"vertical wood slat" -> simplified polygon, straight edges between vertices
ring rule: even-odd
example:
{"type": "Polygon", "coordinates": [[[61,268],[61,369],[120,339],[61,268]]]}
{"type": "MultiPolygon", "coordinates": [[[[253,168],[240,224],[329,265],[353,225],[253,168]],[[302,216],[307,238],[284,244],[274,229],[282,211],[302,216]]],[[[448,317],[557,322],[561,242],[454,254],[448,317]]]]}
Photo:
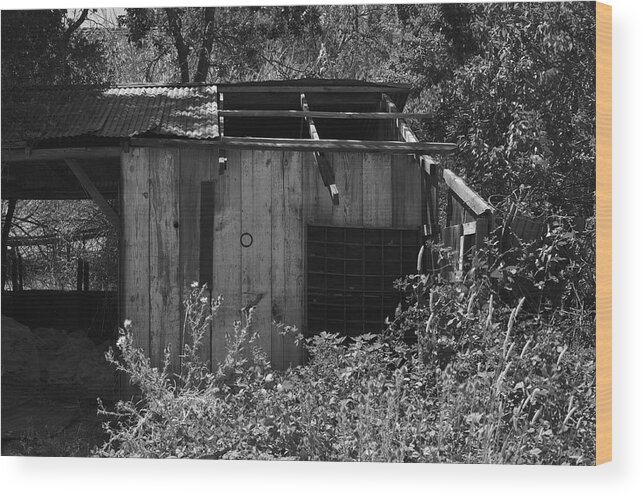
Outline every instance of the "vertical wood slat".
{"type": "Polygon", "coordinates": [[[302,187],[303,216],[306,223],[318,223],[318,211],[317,207],[319,195],[317,187],[319,173],[315,177],[314,160],[312,154],[307,152],[301,152],[301,159],[303,180],[302,187]]]}
{"type": "Polygon", "coordinates": [[[366,153],[363,157],[363,225],[369,227],[390,227],[392,223],[392,195],[390,186],[391,176],[391,164],[392,156],[387,154],[382,154],[366,153]]]}
{"type": "MultiPolygon", "coordinates": [[[[302,263],[304,279],[302,283],[302,318],[300,331],[306,337],[308,333],[308,309],[306,288],[307,282],[306,277],[308,264],[307,227],[308,224],[317,224],[322,222],[318,216],[319,210],[317,207],[319,196],[317,185],[318,180],[313,174],[314,171],[312,154],[304,152],[301,156],[303,167],[302,196],[303,202],[302,211],[302,223],[303,227],[302,240],[302,255],[303,259],[302,263]]],[[[300,357],[303,362],[306,357],[306,351],[302,348],[300,357]]]]}
{"type": "Polygon", "coordinates": [[[363,225],[363,154],[359,153],[332,153],[329,158],[332,162],[333,169],[335,173],[336,184],[340,192],[341,198],[339,205],[332,205],[332,215],[331,220],[333,225],[358,226],[363,225]]]}
{"type": "Polygon", "coordinates": [[[446,198],[447,196],[446,215],[446,227],[452,226],[453,224],[453,192],[449,189],[447,187],[447,191],[446,198]]]}
{"type": "MultiPolygon", "coordinates": [[[[286,152],[284,156],[283,166],[284,180],[283,184],[284,206],[284,256],[285,260],[284,267],[285,295],[284,323],[290,326],[296,326],[301,332],[304,319],[304,259],[304,234],[305,224],[303,214],[303,191],[304,177],[302,166],[304,154],[300,152],[286,152]]],[[[294,342],[294,337],[283,337],[283,368],[300,364],[302,359],[302,351],[294,342]]]]}
{"type": "MultiPolygon", "coordinates": [[[[286,157],[283,152],[272,152],[270,162],[271,194],[270,225],[266,228],[270,229],[271,247],[271,268],[272,272],[270,280],[271,288],[271,323],[284,323],[286,303],[285,298],[285,291],[287,283],[285,279],[285,218],[284,173],[286,157]]],[[[270,359],[273,368],[282,369],[284,364],[284,341],[278,327],[271,324],[271,350],[270,359]]]]}
{"type": "Polygon", "coordinates": [[[163,349],[169,345],[171,352],[171,364],[177,366],[181,339],[180,305],[179,266],[179,229],[178,194],[179,150],[159,148],[149,150],[150,162],[150,216],[152,221],[150,225],[150,335],[151,339],[150,356],[153,363],[161,365],[163,358],[163,349]]]}
{"type": "Polygon", "coordinates": [[[239,243],[241,232],[241,150],[229,150],[227,154],[227,167],[223,174],[217,177],[215,185],[214,206],[213,265],[213,297],[223,296],[223,302],[213,320],[212,331],[212,350],[211,355],[214,367],[222,362],[226,354],[226,334],[232,331],[234,321],[240,320],[241,296],[241,247],[239,243]]]}
{"type": "MultiPolygon", "coordinates": [[[[200,204],[199,233],[200,238],[199,243],[199,269],[198,280],[201,285],[206,285],[211,293],[213,286],[213,259],[214,215],[215,181],[201,181],[200,204]]],[[[219,162],[215,160],[212,164],[216,164],[219,162]]]]}
{"type": "Polygon", "coordinates": [[[449,197],[450,201],[447,206],[448,212],[448,225],[462,224],[475,221],[476,220],[476,216],[453,191],[449,189],[449,197]]]}
{"type": "MultiPolygon", "coordinates": [[[[203,214],[203,182],[207,183],[212,191],[213,164],[210,150],[184,147],[180,149],[179,190],[179,223],[180,245],[180,271],[179,278],[176,284],[181,292],[181,303],[186,296],[184,292],[192,282],[197,282],[201,285],[207,283],[201,279],[201,261],[200,252],[202,236],[202,226],[201,222],[203,214]]],[[[202,358],[205,362],[210,360],[210,330],[204,335],[201,350],[202,358]]],[[[211,244],[206,259],[211,263],[211,244]]],[[[188,337],[181,336],[180,348],[185,345],[184,339],[188,337]]],[[[181,305],[181,323],[183,323],[183,309],[181,305]]],[[[210,233],[212,222],[210,217],[210,233]]],[[[206,223],[205,230],[209,229],[206,223]]],[[[219,156],[214,152],[215,158],[219,156]]]]}
{"type": "Polygon", "coordinates": [[[438,203],[439,193],[439,180],[436,174],[425,174],[427,202],[425,207],[427,211],[427,215],[430,228],[430,237],[432,241],[437,242],[439,238],[439,207],[438,203]]]}
{"type": "Polygon", "coordinates": [[[259,335],[259,344],[270,358],[272,342],[271,323],[271,235],[270,231],[271,221],[271,173],[272,151],[255,151],[242,151],[241,192],[241,232],[250,234],[254,240],[249,247],[241,247],[241,287],[243,308],[254,307],[253,328],[259,335]]]}
{"type": "Polygon", "coordinates": [[[150,243],[149,158],[148,148],[131,148],[129,153],[123,153],[121,158],[122,192],[123,203],[122,214],[122,268],[123,310],[122,318],[131,320],[134,332],[134,344],[143,350],[147,357],[150,352],[150,310],[149,247],[150,243]]]}
{"type": "Polygon", "coordinates": [[[392,156],[391,174],[392,202],[392,223],[394,228],[418,228],[421,224],[421,195],[420,172],[412,156],[408,156],[396,154],[392,156]]]}
{"type": "Polygon", "coordinates": [[[484,247],[485,239],[488,235],[490,226],[490,220],[488,216],[483,216],[477,219],[476,218],[476,223],[475,244],[476,248],[480,248],[484,247]]]}

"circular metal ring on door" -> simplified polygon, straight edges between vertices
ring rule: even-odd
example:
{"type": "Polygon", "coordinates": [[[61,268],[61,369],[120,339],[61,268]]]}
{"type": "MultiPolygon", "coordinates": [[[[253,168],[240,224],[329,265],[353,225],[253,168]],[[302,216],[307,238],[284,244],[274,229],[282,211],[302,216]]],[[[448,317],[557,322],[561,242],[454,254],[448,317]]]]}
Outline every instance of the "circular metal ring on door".
{"type": "Polygon", "coordinates": [[[253,238],[251,234],[246,232],[241,235],[240,240],[241,245],[246,248],[251,246],[253,242],[253,238]]]}

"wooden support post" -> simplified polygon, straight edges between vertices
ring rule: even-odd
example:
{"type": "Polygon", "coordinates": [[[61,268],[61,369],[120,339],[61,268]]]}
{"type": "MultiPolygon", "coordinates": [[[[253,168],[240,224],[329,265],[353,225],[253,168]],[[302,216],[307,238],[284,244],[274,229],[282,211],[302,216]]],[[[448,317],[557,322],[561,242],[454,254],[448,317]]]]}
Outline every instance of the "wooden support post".
{"type": "MultiPolygon", "coordinates": [[[[399,135],[399,139],[404,142],[411,143],[418,143],[419,141],[411,129],[402,117],[395,120],[399,135]]],[[[389,96],[385,93],[382,94],[382,99],[386,108],[387,108],[388,112],[393,113],[400,114],[395,104],[389,96]]]]}
{"type": "Polygon", "coordinates": [[[83,291],[88,291],[89,289],[89,262],[85,260],[83,260],[83,291]]]}
{"type": "Polygon", "coordinates": [[[65,159],[65,162],[80,183],[82,187],[90,197],[97,205],[113,226],[117,233],[120,231],[120,223],[119,216],[109,204],[101,193],[88,176],[80,164],[76,160],[70,159],[65,159]]]}
{"type": "Polygon", "coordinates": [[[475,245],[478,249],[484,247],[485,239],[488,235],[491,228],[491,215],[483,215],[475,221],[476,225],[475,234],[475,245]]]}
{"type": "Polygon", "coordinates": [[[20,250],[16,246],[16,263],[17,267],[18,285],[18,290],[20,291],[24,290],[24,267],[22,257],[20,250]]]}
{"type": "MultiPolygon", "coordinates": [[[[219,166],[219,175],[223,175],[227,167],[227,151],[224,149],[219,149],[219,154],[218,158],[219,166]]],[[[218,115],[218,119],[219,135],[222,139],[224,136],[224,117],[223,113],[219,112],[218,115]]],[[[224,110],[224,94],[219,92],[219,110],[222,111],[224,110]]]]}
{"type": "Polygon", "coordinates": [[[18,281],[18,247],[14,246],[12,249],[12,261],[11,268],[12,290],[16,292],[19,288],[18,281]]]}
{"type": "Polygon", "coordinates": [[[462,278],[464,267],[465,244],[466,240],[466,236],[464,234],[459,237],[459,245],[458,258],[456,276],[458,280],[461,280],[462,278]]]}
{"type": "Polygon", "coordinates": [[[422,156],[420,159],[420,164],[425,182],[426,196],[426,205],[425,205],[428,230],[428,235],[433,242],[439,241],[439,235],[440,231],[439,220],[438,200],[439,192],[439,179],[437,173],[437,164],[430,156],[422,156]]]}
{"type": "Polygon", "coordinates": [[[83,283],[84,277],[83,278],[84,267],[83,260],[79,258],[77,261],[77,270],[76,289],[78,292],[82,291],[83,287],[83,283]]]}
{"type": "MultiPolygon", "coordinates": [[[[339,193],[335,181],[334,171],[328,159],[324,153],[319,151],[314,151],[313,154],[321,176],[325,186],[328,188],[333,205],[339,205],[339,193]]],[[[308,125],[310,138],[314,140],[319,140],[320,138],[313,120],[310,116],[305,118],[308,125]]],[[[304,92],[300,95],[301,101],[301,106],[303,111],[308,112],[309,108],[304,92]]]]}

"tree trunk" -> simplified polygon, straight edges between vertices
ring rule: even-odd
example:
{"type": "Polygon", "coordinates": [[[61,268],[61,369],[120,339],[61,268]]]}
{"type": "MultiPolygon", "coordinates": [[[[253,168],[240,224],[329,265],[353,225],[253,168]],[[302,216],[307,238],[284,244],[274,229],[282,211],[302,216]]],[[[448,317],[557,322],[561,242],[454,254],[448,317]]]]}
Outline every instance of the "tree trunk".
{"type": "Polygon", "coordinates": [[[1,246],[2,254],[1,252],[2,262],[1,260],[2,268],[2,289],[4,289],[4,285],[6,280],[8,267],[7,253],[8,247],[7,247],[10,230],[16,206],[16,200],[11,198],[8,202],[8,208],[2,228],[1,237],[1,246]]]}
{"type": "Polygon", "coordinates": [[[178,63],[181,76],[181,82],[186,83],[190,82],[188,59],[189,51],[182,34],[182,25],[180,16],[177,9],[173,8],[166,8],[165,10],[169,25],[170,31],[174,39],[175,46],[177,51],[178,63]]]}
{"type": "Polygon", "coordinates": [[[194,79],[195,82],[205,82],[207,78],[210,65],[210,57],[214,40],[214,35],[215,31],[214,26],[214,8],[204,8],[204,21],[205,25],[201,48],[199,50],[199,55],[196,73],[194,79]]]}

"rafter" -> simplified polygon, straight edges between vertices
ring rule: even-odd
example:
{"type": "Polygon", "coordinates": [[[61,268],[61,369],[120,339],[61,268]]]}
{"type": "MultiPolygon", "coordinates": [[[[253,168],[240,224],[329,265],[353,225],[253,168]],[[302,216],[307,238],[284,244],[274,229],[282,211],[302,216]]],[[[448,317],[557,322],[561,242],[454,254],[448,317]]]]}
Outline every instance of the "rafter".
{"type": "Polygon", "coordinates": [[[38,149],[14,148],[3,148],[1,157],[3,162],[27,162],[37,160],[78,159],[86,159],[114,157],[120,157],[121,151],[121,147],[115,146],[109,147],[84,147],[60,148],[38,149]]]}
{"type": "MultiPolygon", "coordinates": [[[[328,188],[333,205],[339,205],[339,193],[335,181],[334,171],[328,159],[324,153],[319,151],[314,151],[313,155],[318,167],[321,176],[325,186],[328,188]]],[[[320,140],[320,138],[312,117],[306,117],[305,119],[307,123],[311,139],[316,140],[320,140]]],[[[309,108],[305,94],[301,92],[301,107],[304,112],[309,112],[309,108]]]]}
{"type": "Polygon", "coordinates": [[[106,200],[101,193],[88,176],[78,161],[71,159],[66,159],[65,162],[74,175],[75,175],[82,187],[97,205],[113,226],[118,233],[120,230],[120,222],[118,214],[116,212],[106,200]]]}

